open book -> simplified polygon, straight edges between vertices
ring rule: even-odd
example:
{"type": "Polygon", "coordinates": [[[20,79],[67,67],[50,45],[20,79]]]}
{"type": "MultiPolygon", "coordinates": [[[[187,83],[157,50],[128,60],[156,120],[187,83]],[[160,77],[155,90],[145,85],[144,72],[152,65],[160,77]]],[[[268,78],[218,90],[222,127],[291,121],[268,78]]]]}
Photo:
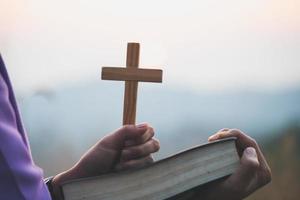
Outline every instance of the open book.
{"type": "Polygon", "coordinates": [[[161,200],[170,198],[204,184],[231,174],[236,170],[239,165],[239,158],[235,144],[235,138],[227,138],[229,139],[220,140],[192,148],[156,162],[142,169],[119,172],[112,173],[96,177],[75,180],[65,183],[62,187],[65,200],[153,200],[161,200]]]}

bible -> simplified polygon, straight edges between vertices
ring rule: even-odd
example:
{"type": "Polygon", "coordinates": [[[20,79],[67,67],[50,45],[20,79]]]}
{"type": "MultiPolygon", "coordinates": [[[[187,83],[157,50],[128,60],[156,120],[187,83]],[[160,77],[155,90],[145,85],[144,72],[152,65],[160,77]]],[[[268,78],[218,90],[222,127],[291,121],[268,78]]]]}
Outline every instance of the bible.
{"type": "Polygon", "coordinates": [[[65,200],[151,200],[162,200],[171,198],[204,184],[232,174],[239,167],[239,156],[235,144],[236,138],[227,138],[194,147],[153,163],[146,167],[140,169],[115,172],[95,177],[74,180],[67,182],[62,185],[62,189],[65,200]]]}

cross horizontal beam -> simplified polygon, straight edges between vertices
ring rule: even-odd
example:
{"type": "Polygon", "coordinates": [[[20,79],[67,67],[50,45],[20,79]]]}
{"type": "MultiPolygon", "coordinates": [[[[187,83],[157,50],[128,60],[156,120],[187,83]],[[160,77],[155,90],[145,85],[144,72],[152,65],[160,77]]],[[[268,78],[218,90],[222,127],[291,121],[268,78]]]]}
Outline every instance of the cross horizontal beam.
{"type": "Polygon", "coordinates": [[[141,68],[143,69],[137,68],[129,68],[111,67],[103,67],[102,70],[102,79],[105,80],[118,80],[133,81],[152,82],[162,82],[162,75],[163,71],[159,69],[149,69],[141,68]]]}

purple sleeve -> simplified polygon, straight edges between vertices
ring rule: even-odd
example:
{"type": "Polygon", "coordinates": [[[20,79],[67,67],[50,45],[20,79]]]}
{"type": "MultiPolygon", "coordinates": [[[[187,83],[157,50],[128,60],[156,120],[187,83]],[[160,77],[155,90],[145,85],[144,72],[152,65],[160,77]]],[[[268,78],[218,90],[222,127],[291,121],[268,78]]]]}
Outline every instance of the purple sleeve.
{"type": "Polygon", "coordinates": [[[47,187],[43,181],[43,171],[35,165],[32,159],[26,135],[22,125],[16,103],[9,79],[0,54],[0,199],[15,200],[51,200],[47,187]]]}

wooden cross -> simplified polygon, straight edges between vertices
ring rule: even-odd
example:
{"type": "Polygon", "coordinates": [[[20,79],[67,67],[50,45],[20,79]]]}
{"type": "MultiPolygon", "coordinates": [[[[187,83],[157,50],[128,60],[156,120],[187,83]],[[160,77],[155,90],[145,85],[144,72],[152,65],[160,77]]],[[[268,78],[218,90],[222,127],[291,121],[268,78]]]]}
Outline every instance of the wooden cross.
{"type": "Polygon", "coordinates": [[[116,67],[102,67],[102,80],[114,80],[125,81],[124,105],[123,114],[123,125],[130,124],[135,124],[136,114],[136,108],[138,85],[138,81],[149,82],[162,82],[162,70],[158,69],[149,69],[141,68],[143,69],[138,68],[139,64],[140,44],[138,43],[128,43],[127,47],[127,51],[126,68],[116,67]]]}

